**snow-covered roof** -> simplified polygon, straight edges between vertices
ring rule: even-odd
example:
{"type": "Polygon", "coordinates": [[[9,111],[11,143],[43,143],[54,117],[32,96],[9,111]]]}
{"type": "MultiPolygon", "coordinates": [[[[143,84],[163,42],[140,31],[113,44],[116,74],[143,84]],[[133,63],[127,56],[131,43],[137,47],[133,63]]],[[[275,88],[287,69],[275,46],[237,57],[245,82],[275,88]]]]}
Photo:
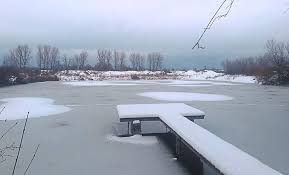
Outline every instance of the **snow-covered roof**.
{"type": "Polygon", "coordinates": [[[157,116],[173,130],[196,151],[201,155],[208,161],[217,169],[221,172],[226,175],[280,175],[282,174],[266,165],[257,159],[253,157],[231,144],[218,137],[207,130],[192,122],[183,116],[186,115],[200,115],[204,114],[202,111],[181,103],[172,103],[168,104],[144,104],[122,105],[117,106],[120,118],[126,118],[130,117],[135,118],[136,116],[141,117],[153,117],[157,116]]]}

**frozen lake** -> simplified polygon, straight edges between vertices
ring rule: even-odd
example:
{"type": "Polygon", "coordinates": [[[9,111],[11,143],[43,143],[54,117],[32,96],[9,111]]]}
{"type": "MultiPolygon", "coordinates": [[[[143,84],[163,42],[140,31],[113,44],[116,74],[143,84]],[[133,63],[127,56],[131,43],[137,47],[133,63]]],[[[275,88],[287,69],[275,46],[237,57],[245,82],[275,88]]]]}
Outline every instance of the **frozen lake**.
{"type": "MultiPolygon", "coordinates": [[[[284,174],[289,174],[289,87],[260,86],[253,84],[233,85],[229,83],[214,84],[207,82],[196,81],[196,83],[188,84],[178,82],[172,83],[163,81],[159,83],[137,81],[133,82],[118,82],[115,86],[110,83],[98,83],[102,86],[95,86],[91,83],[87,86],[72,85],[59,82],[46,82],[0,88],[0,99],[4,99],[16,97],[37,97],[53,99],[55,105],[64,105],[70,109],[65,112],[44,117],[30,119],[28,125],[19,162],[17,169],[18,173],[24,172],[36,146],[40,144],[39,151],[28,173],[37,175],[64,174],[76,175],[81,174],[124,174],[129,175],[140,174],[161,174],[165,175],[188,174],[187,170],[175,160],[173,156],[163,143],[154,139],[141,140],[150,144],[134,144],[129,141],[123,142],[111,139],[112,127],[118,120],[116,105],[121,104],[150,103],[165,103],[170,102],[163,98],[153,98],[136,95],[147,92],[170,92],[193,93],[192,98],[200,94],[217,94],[232,98],[222,101],[207,100],[193,101],[185,99],[183,102],[199,109],[206,113],[205,119],[195,121],[200,125],[220,137],[260,160],[264,163],[284,174]]],[[[19,120],[19,125],[15,130],[11,131],[5,140],[1,144],[19,141],[23,120],[19,120]]],[[[14,163],[9,160],[0,165],[0,174],[10,174],[14,163]]],[[[16,121],[7,121],[5,124],[1,123],[1,132],[16,121]]],[[[182,102],[179,93],[174,93],[171,98],[178,97],[178,101],[182,102]]],[[[0,104],[6,103],[0,100],[0,104]]]]}

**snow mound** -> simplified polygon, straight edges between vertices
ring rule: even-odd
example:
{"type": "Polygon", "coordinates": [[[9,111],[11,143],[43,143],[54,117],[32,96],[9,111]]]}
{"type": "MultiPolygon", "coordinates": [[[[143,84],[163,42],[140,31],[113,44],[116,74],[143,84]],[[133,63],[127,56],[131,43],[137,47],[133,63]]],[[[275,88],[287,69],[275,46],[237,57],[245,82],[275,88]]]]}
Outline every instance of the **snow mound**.
{"type": "Polygon", "coordinates": [[[256,77],[252,76],[238,75],[229,75],[222,73],[218,73],[211,70],[197,71],[190,70],[179,75],[182,79],[184,79],[189,80],[187,79],[194,80],[209,80],[222,81],[226,81],[240,83],[257,83],[257,81],[256,77]]]}
{"type": "Polygon", "coordinates": [[[47,98],[27,97],[20,97],[18,98],[9,98],[1,99],[0,101],[5,102],[7,102],[0,106],[0,110],[1,109],[5,108],[1,114],[0,115],[0,119],[9,120],[13,120],[26,118],[28,111],[29,113],[29,118],[32,118],[46,116],[58,114],[70,111],[70,108],[62,105],[54,105],[54,100],[47,98]]]}
{"type": "Polygon", "coordinates": [[[171,101],[221,101],[232,100],[233,98],[228,96],[215,94],[209,94],[197,93],[179,92],[143,92],[145,93],[140,93],[136,95],[147,97],[158,100],[171,101]]]}
{"type": "Polygon", "coordinates": [[[135,135],[128,137],[118,137],[113,135],[109,135],[105,138],[109,141],[113,142],[117,142],[129,144],[147,145],[152,145],[158,143],[158,141],[156,137],[154,136],[146,136],[144,137],[140,135],[135,135]]]}

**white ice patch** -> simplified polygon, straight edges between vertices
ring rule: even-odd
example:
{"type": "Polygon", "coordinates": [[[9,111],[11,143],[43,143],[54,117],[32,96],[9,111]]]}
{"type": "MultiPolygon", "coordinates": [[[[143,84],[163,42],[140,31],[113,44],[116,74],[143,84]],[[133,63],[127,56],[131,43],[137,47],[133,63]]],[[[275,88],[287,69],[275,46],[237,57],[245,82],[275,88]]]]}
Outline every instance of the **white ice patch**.
{"type": "Polygon", "coordinates": [[[3,111],[0,115],[0,119],[3,120],[13,120],[26,118],[27,113],[29,112],[29,118],[46,116],[58,114],[66,112],[70,110],[70,108],[62,105],[54,105],[54,100],[47,98],[26,97],[21,97],[17,98],[9,98],[1,99],[0,101],[5,102],[7,102],[0,106],[0,109],[3,109],[4,106],[5,108],[3,111]]]}
{"type": "Polygon", "coordinates": [[[157,100],[172,101],[219,101],[232,100],[233,98],[228,96],[215,94],[209,94],[197,93],[179,92],[143,92],[145,93],[140,93],[136,95],[152,98],[157,100]]]}
{"type": "Polygon", "coordinates": [[[75,86],[130,86],[139,85],[141,84],[129,83],[120,83],[105,81],[73,81],[69,82],[64,82],[63,84],[75,86]]]}
{"type": "Polygon", "coordinates": [[[209,87],[213,85],[209,85],[195,84],[186,84],[184,85],[170,85],[168,86],[179,87],[209,87]]]}
{"type": "Polygon", "coordinates": [[[231,83],[224,82],[208,81],[201,81],[191,80],[193,81],[187,80],[172,80],[168,82],[161,82],[158,84],[163,84],[172,86],[187,87],[206,87],[216,85],[239,85],[241,84],[231,83]]]}
{"type": "Polygon", "coordinates": [[[210,81],[187,81],[179,80],[175,80],[173,81],[172,81],[169,83],[168,84],[178,85],[189,84],[209,84],[212,82],[210,81]]]}
{"type": "Polygon", "coordinates": [[[105,138],[109,141],[113,142],[117,142],[129,144],[133,144],[148,145],[152,145],[158,143],[158,141],[156,137],[154,136],[146,136],[144,137],[140,135],[135,135],[128,137],[120,137],[112,135],[109,135],[105,138]]]}

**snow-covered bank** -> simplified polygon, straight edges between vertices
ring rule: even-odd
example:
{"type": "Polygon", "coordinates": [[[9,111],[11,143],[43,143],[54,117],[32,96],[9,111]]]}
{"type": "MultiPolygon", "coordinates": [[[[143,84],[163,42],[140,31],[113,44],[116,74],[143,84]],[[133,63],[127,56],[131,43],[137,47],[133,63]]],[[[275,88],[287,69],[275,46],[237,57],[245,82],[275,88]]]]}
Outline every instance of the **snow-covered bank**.
{"type": "Polygon", "coordinates": [[[173,71],[169,72],[159,71],[152,72],[154,71],[97,71],[89,70],[85,71],[79,70],[71,70],[67,71],[61,71],[55,74],[62,81],[68,81],[91,80],[134,80],[138,79],[143,80],[164,80],[168,79],[173,80],[202,80],[223,81],[243,83],[257,83],[257,79],[253,76],[235,75],[227,75],[223,73],[218,73],[210,70],[200,71],[188,70],[190,71],[173,71]]]}

